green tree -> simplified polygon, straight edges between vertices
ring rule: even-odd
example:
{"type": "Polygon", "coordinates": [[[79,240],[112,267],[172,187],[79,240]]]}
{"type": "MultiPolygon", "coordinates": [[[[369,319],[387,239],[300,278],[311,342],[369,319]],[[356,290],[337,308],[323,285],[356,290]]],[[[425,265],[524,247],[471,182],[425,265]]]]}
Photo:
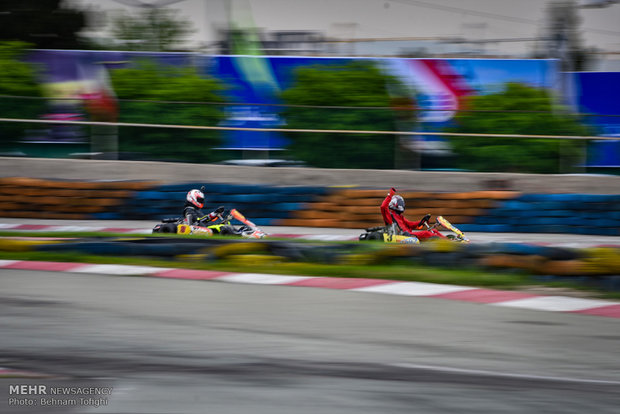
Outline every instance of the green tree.
{"type": "MultiPolygon", "coordinates": [[[[282,100],[289,105],[334,106],[351,106],[360,108],[348,109],[312,108],[289,106],[283,113],[288,128],[301,129],[366,130],[394,131],[398,120],[396,111],[389,109],[393,101],[388,91],[399,90],[403,88],[395,78],[385,74],[373,64],[368,62],[356,62],[340,66],[326,65],[315,65],[296,69],[294,85],[281,93],[282,100]],[[380,109],[363,107],[384,107],[380,109]]],[[[311,166],[330,168],[393,168],[397,139],[395,135],[390,135],[339,133],[292,133],[288,136],[291,140],[290,150],[294,158],[305,161],[311,166]]]]}
{"type": "MultiPolygon", "coordinates": [[[[508,83],[502,93],[471,97],[467,109],[480,112],[461,112],[455,117],[457,126],[448,130],[452,132],[494,134],[544,135],[591,135],[592,130],[580,123],[578,118],[555,106],[552,98],[547,90],[534,88],[515,83],[508,83]]],[[[457,156],[457,167],[477,171],[505,171],[531,173],[550,173],[565,172],[575,166],[580,160],[583,144],[572,140],[560,139],[495,138],[491,137],[451,137],[450,141],[457,156]]]]}
{"type": "Polygon", "coordinates": [[[45,49],[73,49],[82,48],[86,46],[78,34],[86,25],[87,15],[82,11],[68,8],[61,6],[62,0],[3,0],[0,4],[0,40],[18,40],[30,43],[36,48],[45,49]]]}
{"type": "MultiPolygon", "coordinates": [[[[27,119],[38,118],[45,110],[46,105],[44,99],[35,99],[43,96],[42,90],[37,78],[36,68],[32,65],[20,60],[26,52],[27,43],[19,42],[0,42],[0,112],[3,117],[27,119]]],[[[0,141],[4,147],[23,138],[25,129],[32,128],[32,125],[11,122],[0,125],[0,141]]]]}
{"type": "MultiPolygon", "coordinates": [[[[194,67],[184,67],[162,66],[150,61],[141,61],[130,67],[111,70],[111,82],[120,101],[119,122],[214,126],[225,117],[220,105],[208,105],[201,102],[224,102],[220,93],[225,87],[216,80],[200,76],[194,67]],[[161,101],[175,101],[184,103],[161,103],[161,101]],[[146,101],[152,102],[136,102],[135,100],[146,101]]],[[[149,158],[202,163],[218,160],[211,148],[220,144],[220,134],[216,131],[133,127],[124,127],[119,132],[119,150],[125,152],[148,154],[149,158]]]]}
{"type": "Polygon", "coordinates": [[[167,51],[174,50],[174,46],[178,44],[183,38],[193,32],[190,22],[177,16],[177,11],[173,10],[158,8],[149,8],[140,11],[139,15],[133,15],[121,14],[114,19],[112,31],[114,37],[122,46],[125,50],[154,51],[167,51]]]}

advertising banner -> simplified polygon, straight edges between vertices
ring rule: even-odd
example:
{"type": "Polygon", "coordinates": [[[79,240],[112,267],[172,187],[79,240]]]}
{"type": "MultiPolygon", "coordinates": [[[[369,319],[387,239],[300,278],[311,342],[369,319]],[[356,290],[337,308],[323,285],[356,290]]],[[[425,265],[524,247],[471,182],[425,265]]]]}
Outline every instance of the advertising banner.
{"type": "MultiPolygon", "coordinates": [[[[155,53],[133,52],[39,50],[31,54],[30,61],[40,64],[43,69],[42,73],[50,98],[76,98],[75,102],[65,100],[61,104],[70,106],[65,112],[78,111],[80,99],[90,96],[111,98],[115,96],[105,72],[127,65],[137,59],[153,59],[162,64],[196,66],[201,74],[215,77],[226,85],[226,100],[232,104],[224,106],[227,116],[222,126],[269,128],[286,125],[286,120],[281,117],[282,102],[279,97],[281,92],[293,85],[296,68],[312,65],[341,65],[356,60],[372,60],[390,74],[396,77],[411,90],[418,114],[418,128],[423,131],[437,131],[449,124],[458,110],[463,109],[466,98],[470,96],[500,92],[506,83],[516,82],[539,88],[559,90],[557,61],[551,60],[485,59],[431,59],[261,56],[213,56],[188,53],[155,53]]],[[[223,149],[248,150],[274,150],[287,148],[287,140],[282,134],[270,132],[225,131],[223,149]]],[[[107,109],[113,112],[114,105],[107,105],[107,109]]]]}
{"type": "Polygon", "coordinates": [[[595,128],[600,136],[619,137],[618,141],[603,140],[591,142],[588,148],[588,167],[597,168],[620,168],[620,100],[620,72],[579,72],[569,74],[570,94],[569,99],[575,111],[588,115],[583,119],[595,128]]]}

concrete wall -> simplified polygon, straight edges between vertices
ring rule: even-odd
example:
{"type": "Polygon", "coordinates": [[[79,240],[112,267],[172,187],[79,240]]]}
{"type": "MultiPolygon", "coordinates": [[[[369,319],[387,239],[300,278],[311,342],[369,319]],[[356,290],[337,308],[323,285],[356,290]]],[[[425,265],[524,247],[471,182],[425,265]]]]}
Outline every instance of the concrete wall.
{"type": "Polygon", "coordinates": [[[22,177],[75,180],[113,180],[156,181],[163,183],[174,183],[191,182],[327,186],[353,186],[365,188],[388,188],[393,186],[400,190],[460,192],[486,190],[509,190],[533,193],[620,194],[620,176],[594,175],[555,175],[442,172],[392,170],[349,170],[305,168],[257,167],[244,167],[202,164],[58,159],[0,157],[0,177],[22,177]]]}

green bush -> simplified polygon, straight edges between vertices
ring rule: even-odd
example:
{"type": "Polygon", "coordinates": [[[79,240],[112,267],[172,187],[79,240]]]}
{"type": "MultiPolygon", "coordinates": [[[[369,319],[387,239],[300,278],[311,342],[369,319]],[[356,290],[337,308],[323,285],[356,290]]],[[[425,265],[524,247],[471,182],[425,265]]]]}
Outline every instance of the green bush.
{"type": "MultiPolygon", "coordinates": [[[[43,99],[30,99],[43,97],[42,89],[37,79],[36,67],[20,60],[27,51],[28,44],[21,42],[0,42],[0,95],[5,95],[0,97],[0,113],[4,118],[31,119],[39,118],[45,111],[46,105],[43,99]]],[[[33,127],[33,125],[23,123],[5,122],[0,125],[0,145],[5,148],[22,139],[26,130],[33,127]]]]}
{"type": "MultiPolygon", "coordinates": [[[[343,66],[317,65],[296,69],[294,85],[282,92],[281,99],[289,105],[332,106],[345,106],[360,107],[352,109],[314,108],[289,106],[283,113],[287,128],[299,129],[348,130],[376,130],[395,131],[397,120],[396,111],[389,108],[393,101],[388,90],[403,88],[395,78],[385,74],[372,63],[355,62],[343,66]],[[384,107],[379,109],[367,107],[384,107]]],[[[351,133],[289,133],[291,144],[289,148],[294,158],[305,161],[311,166],[331,168],[394,168],[396,135],[359,134],[351,133]]]]}
{"type": "MultiPolygon", "coordinates": [[[[534,88],[515,83],[508,83],[502,93],[480,96],[474,96],[467,101],[467,109],[480,112],[460,112],[455,119],[457,125],[448,131],[465,133],[539,135],[564,135],[587,136],[592,134],[591,130],[579,122],[579,119],[565,110],[554,105],[552,97],[547,90],[534,88]]],[[[552,173],[572,171],[581,160],[584,143],[566,139],[536,139],[514,138],[472,137],[451,137],[450,141],[457,156],[457,167],[475,171],[501,171],[531,173],[552,173]]]]}
{"type": "MultiPolygon", "coordinates": [[[[161,66],[149,61],[139,61],[132,67],[111,70],[111,79],[114,90],[120,100],[119,109],[119,122],[208,126],[215,126],[225,117],[220,105],[208,105],[203,102],[224,102],[220,93],[225,87],[216,80],[200,76],[194,67],[161,66]],[[161,101],[173,101],[185,103],[162,103],[161,101]],[[139,100],[145,102],[136,102],[130,100],[139,100]]],[[[216,160],[217,156],[211,149],[221,144],[220,131],[133,127],[124,127],[119,130],[119,151],[144,154],[150,159],[171,160],[189,162],[204,163],[216,160]]]]}

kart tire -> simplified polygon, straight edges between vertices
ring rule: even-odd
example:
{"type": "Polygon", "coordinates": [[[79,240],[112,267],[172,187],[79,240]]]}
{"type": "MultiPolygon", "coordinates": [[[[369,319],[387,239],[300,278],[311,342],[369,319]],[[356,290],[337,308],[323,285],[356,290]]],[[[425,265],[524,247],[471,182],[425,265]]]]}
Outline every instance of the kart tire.
{"type": "Polygon", "coordinates": [[[222,235],[236,235],[236,233],[233,228],[232,228],[229,226],[221,226],[219,234],[222,235]]]}
{"type": "Polygon", "coordinates": [[[160,229],[160,232],[163,233],[176,233],[177,231],[177,227],[176,223],[167,223],[163,225],[162,225],[160,229]]]}
{"type": "Polygon", "coordinates": [[[383,240],[383,234],[379,232],[371,232],[370,234],[369,232],[366,239],[369,240],[383,240]]]}

